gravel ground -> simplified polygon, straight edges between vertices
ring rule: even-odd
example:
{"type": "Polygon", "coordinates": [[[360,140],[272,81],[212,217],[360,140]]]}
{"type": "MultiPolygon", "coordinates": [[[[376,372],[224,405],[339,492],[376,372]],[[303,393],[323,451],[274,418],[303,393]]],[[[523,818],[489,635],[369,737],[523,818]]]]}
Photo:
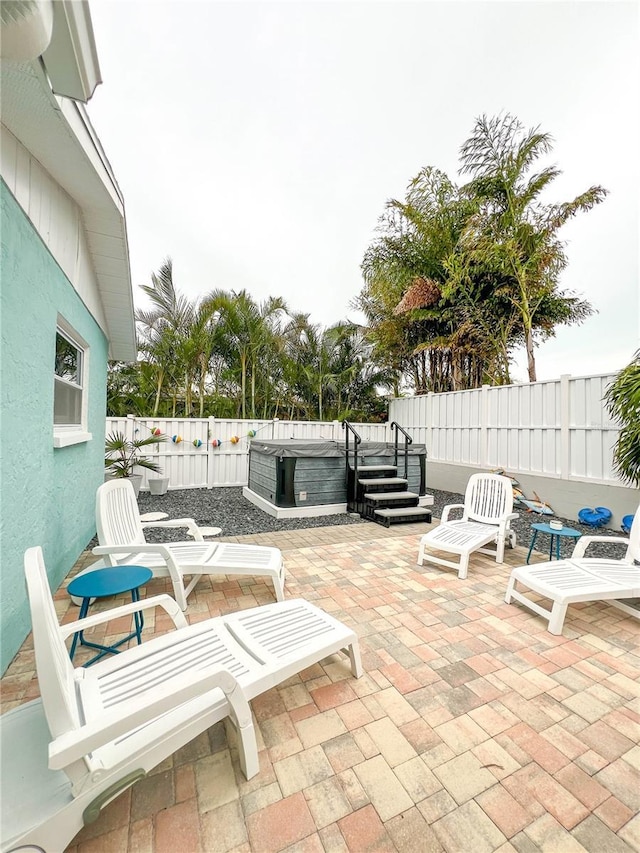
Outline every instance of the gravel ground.
{"type": "MultiPolygon", "coordinates": [[[[222,536],[235,536],[278,531],[297,530],[334,525],[365,523],[358,517],[352,517],[346,514],[309,518],[277,520],[263,511],[242,496],[242,487],[224,487],[211,489],[196,489],[169,491],[165,496],[153,496],[148,492],[141,492],[138,501],[141,513],[161,511],[169,513],[169,518],[194,518],[199,525],[222,527],[222,536]]],[[[177,529],[176,531],[148,531],[150,542],[152,533],[160,534],[166,539],[178,540],[184,537],[184,530],[177,529]]]]}
{"type": "MultiPolygon", "coordinates": [[[[311,518],[278,520],[259,509],[243,497],[241,487],[225,487],[210,490],[200,489],[170,491],[165,496],[153,496],[147,492],[140,493],[139,504],[141,513],[160,511],[167,512],[170,518],[192,517],[201,525],[222,527],[222,536],[232,536],[277,531],[296,530],[333,525],[368,523],[359,518],[344,514],[311,518]]],[[[545,521],[550,518],[516,508],[521,514],[511,525],[516,532],[519,545],[528,547],[531,536],[531,524],[545,521]]],[[[444,491],[429,490],[435,500],[432,509],[435,518],[440,518],[444,505],[463,503],[463,495],[444,491]]],[[[564,524],[587,535],[624,536],[620,531],[605,528],[595,531],[573,519],[562,518],[564,524]]],[[[589,550],[589,556],[607,556],[618,558],[622,556],[623,547],[614,543],[593,545],[589,550]]],[[[178,528],[174,530],[147,531],[148,541],[177,540],[184,538],[184,531],[178,528]]],[[[537,536],[536,551],[548,554],[549,537],[542,533],[537,536]]],[[[562,556],[569,556],[575,543],[574,539],[562,538],[561,543],[562,556]]]]}

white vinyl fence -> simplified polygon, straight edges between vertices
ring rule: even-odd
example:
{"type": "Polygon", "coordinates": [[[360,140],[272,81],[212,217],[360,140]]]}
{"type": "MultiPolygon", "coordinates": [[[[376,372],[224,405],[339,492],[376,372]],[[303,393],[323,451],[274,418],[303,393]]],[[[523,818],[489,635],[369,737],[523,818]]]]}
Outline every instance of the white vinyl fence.
{"type": "MultiPolygon", "coordinates": [[[[592,483],[621,485],[612,468],[612,453],[618,429],[608,416],[602,399],[613,374],[578,378],[563,376],[557,380],[471,390],[397,399],[390,401],[389,422],[396,421],[410,433],[415,443],[426,444],[429,461],[472,466],[483,469],[502,468],[513,474],[531,474],[592,483]]],[[[146,449],[146,455],[159,463],[172,489],[247,485],[249,432],[255,430],[257,439],[328,439],[344,441],[344,433],[339,422],[316,422],[215,419],[156,419],[128,417],[107,419],[107,432],[122,431],[130,438],[147,436],[157,427],[169,440],[146,449]]],[[[393,441],[388,424],[353,424],[364,440],[393,441]]],[[[143,489],[147,487],[147,475],[144,471],[143,489]]]]}
{"type": "MultiPolygon", "coordinates": [[[[122,432],[129,439],[149,437],[157,427],[167,439],[142,449],[143,455],[160,465],[163,476],[170,478],[169,489],[208,488],[223,486],[245,486],[248,481],[248,453],[250,441],[249,432],[256,431],[255,439],[317,439],[344,440],[344,431],[339,422],[309,422],[270,420],[190,419],[138,418],[131,415],[123,418],[107,418],[106,427],[107,436],[113,432],[122,432]]],[[[364,441],[388,441],[389,432],[386,424],[353,424],[364,441]]],[[[152,477],[160,476],[139,468],[139,473],[143,474],[142,489],[148,488],[148,474],[152,477]]]]}
{"type": "Polygon", "coordinates": [[[484,386],[480,389],[395,399],[390,402],[389,421],[395,420],[408,430],[415,442],[426,443],[429,461],[472,466],[485,469],[502,468],[513,474],[528,473],[563,479],[621,485],[612,468],[613,447],[619,430],[609,417],[603,402],[604,391],[615,375],[603,375],[575,378],[565,375],[556,380],[499,387],[484,386]]]}

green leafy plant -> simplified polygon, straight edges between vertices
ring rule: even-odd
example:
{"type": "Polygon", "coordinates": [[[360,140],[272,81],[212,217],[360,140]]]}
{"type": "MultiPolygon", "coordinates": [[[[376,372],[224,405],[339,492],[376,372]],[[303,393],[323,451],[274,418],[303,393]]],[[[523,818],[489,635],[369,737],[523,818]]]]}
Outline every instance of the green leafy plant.
{"type": "Polygon", "coordinates": [[[122,432],[114,432],[108,435],[105,445],[105,468],[116,478],[130,478],[134,473],[134,468],[138,466],[157,473],[161,473],[160,466],[143,455],[140,450],[153,444],[157,444],[166,440],[166,435],[158,436],[152,435],[145,438],[129,440],[122,432]]]}
{"type": "Polygon", "coordinates": [[[640,486],[640,349],[635,354],[630,364],[621,370],[605,392],[605,401],[611,417],[619,423],[620,429],[614,450],[614,467],[624,480],[635,486],[640,486]]]}

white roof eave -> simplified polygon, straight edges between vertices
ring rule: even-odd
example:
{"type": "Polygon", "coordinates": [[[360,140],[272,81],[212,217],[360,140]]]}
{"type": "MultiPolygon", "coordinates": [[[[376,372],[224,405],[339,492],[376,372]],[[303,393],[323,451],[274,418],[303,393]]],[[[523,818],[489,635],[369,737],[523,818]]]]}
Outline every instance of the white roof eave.
{"type": "Polygon", "coordinates": [[[123,199],[113,173],[82,104],[56,96],[52,93],[40,61],[20,64],[3,62],[1,64],[3,101],[2,122],[78,205],[82,212],[89,247],[104,311],[105,332],[110,342],[109,358],[132,362],[137,356],[136,337],[129,257],[123,199]]]}

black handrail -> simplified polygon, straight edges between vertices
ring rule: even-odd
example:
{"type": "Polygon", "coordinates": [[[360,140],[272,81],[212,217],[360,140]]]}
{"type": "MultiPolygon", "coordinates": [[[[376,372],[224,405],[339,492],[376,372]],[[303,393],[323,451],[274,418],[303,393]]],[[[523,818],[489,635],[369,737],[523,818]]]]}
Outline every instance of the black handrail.
{"type": "Polygon", "coordinates": [[[358,448],[362,440],[359,434],[347,420],[342,420],[342,429],[345,430],[345,462],[346,466],[345,471],[345,480],[347,488],[347,512],[357,512],[358,466],[358,448]],[[349,494],[349,475],[350,471],[349,460],[350,449],[349,442],[349,435],[352,434],[354,439],[353,453],[354,455],[353,476],[352,495],[349,494]]]}
{"type": "Polygon", "coordinates": [[[395,427],[394,456],[394,464],[397,468],[398,460],[398,433],[401,432],[404,437],[404,476],[406,480],[408,477],[408,447],[412,444],[413,440],[409,433],[395,421],[390,423],[390,429],[393,431],[395,427]]]}

